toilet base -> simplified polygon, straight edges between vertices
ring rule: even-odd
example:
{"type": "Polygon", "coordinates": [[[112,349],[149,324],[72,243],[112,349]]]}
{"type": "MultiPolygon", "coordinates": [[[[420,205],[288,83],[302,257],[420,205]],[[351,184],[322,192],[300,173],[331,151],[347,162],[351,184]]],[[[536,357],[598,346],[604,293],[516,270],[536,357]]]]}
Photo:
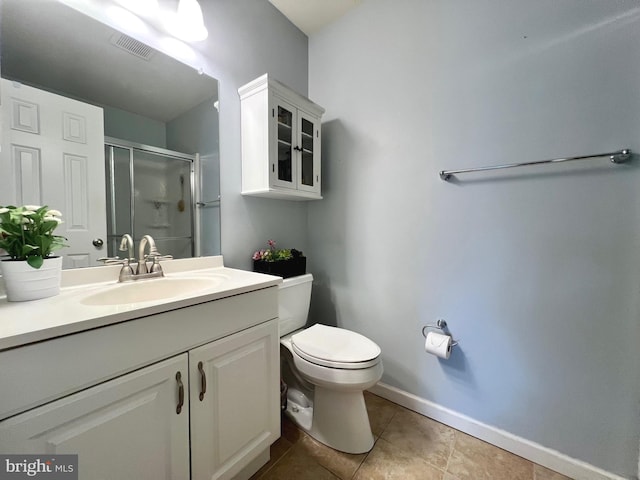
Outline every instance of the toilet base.
{"type": "Polygon", "coordinates": [[[353,454],[367,453],[373,447],[374,441],[362,391],[334,391],[316,385],[314,392],[314,399],[313,404],[302,402],[310,406],[304,406],[293,400],[289,399],[286,413],[301,429],[320,442],[336,450],[353,454]]]}

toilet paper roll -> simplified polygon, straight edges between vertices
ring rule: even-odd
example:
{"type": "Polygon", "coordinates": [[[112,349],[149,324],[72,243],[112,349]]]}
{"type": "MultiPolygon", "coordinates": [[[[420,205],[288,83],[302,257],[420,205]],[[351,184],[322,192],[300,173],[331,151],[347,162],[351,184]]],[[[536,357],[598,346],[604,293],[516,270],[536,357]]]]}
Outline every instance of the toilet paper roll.
{"type": "Polygon", "coordinates": [[[425,341],[425,350],[426,352],[437,356],[444,359],[448,359],[450,355],[452,339],[450,335],[433,332],[428,332],[425,341]]]}

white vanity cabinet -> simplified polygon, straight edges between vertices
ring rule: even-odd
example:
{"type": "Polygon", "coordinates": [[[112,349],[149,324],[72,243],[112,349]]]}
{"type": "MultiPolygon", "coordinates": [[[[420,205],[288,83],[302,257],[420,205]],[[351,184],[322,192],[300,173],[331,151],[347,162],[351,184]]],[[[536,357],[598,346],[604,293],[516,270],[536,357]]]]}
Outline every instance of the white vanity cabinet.
{"type": "Polygon", "coordinates": [[[28,411],[0,423],[0,451],[4,454],[79,454],[79,479],[160,479],[189,480],[189,419],[188,402],[177,412],[178,393],[176,375],[182,376],[183,388],[188,385],[188,356],[184,354],[28,411]]]}
{"type": "Polygon", "coordinates": [[[277,317],[277,286],[148,316],[20,347],[0,351],[0,383],[0,453],[78,454],[80,479],[195,480],[247,478],[268,460],[269,447],[280,435],[278,322],[277,317]]]}
{"type": "Polygon", "coordinates": [[[242,194],[293,200],[308,200],[321,199],[321,119],[324,109],[303,96],[298,94],[266,74],[239,89],[241,104],[242,168],[242,194]]]}

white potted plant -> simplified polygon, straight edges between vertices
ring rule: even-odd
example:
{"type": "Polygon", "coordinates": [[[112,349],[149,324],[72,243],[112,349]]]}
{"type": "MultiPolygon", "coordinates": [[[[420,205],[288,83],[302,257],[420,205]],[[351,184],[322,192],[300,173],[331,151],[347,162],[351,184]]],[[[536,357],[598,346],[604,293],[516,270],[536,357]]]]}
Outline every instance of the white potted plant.
{"type": "Polygon", "coordinates": [[[5,250],[8,258],[3,258],[0,264],[8,301],[22,301],[50,297],[58,294],[60,289],[62,258],[58,256],[52,256],[53,252],[65,246],[65,238],[54,234],[54,230],[62,221],[60,211],[51,210],[46,206],[25,205],[20,207],[10,206],[0,207],[0,249],[5,250]]]}

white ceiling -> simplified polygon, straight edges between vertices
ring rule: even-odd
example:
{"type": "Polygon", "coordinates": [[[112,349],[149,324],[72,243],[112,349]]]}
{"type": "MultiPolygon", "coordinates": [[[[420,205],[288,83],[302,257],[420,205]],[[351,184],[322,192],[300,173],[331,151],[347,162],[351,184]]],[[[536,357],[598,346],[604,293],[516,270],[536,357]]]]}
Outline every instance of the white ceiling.
{"type": "Polygon", "coordinates": [[[289,20],[308,36],[312,35],[350,10],[361,3],[361,0],[269,0],[272,4],[286,16],[289,20]]]}

